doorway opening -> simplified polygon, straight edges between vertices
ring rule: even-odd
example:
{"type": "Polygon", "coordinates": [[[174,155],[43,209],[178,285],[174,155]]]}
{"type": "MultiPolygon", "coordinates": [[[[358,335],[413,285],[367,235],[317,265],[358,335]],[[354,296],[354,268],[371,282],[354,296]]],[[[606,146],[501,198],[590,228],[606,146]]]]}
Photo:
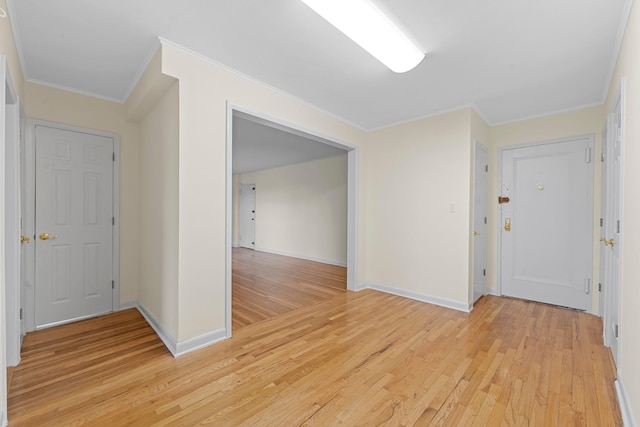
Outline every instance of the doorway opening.
{"type": "MultiPolygon", "coordinates": [[[[257,132],[279,133],[278,138],[282,144],[279,149],[269,149],[258,155],[250,155],[247,163],[253,163],[256,171],[261,170],[265,171],[297,165],[305,164],[305,160],[298,157],[292,161],[290,157],[300,155],[298,148],[304,153],[315,152],[323,152],[317,158],[307,158],[306,162],[316,161],[321,162],[327,159],[342,157],[346,173],[344,185],[346,189],[346,211],[341,220],[344,224],[343,240],[347,290],[356,290],[357,251],[356,242],[357,216],[357,168],[358,148],[349,144],[322,136],[293,124],[284,122],[234,105],[229,104],[227,108],[227,188],[226,301],[226,324],[227,336],[231,337],[232,321],[232,260],[235,247],[239,246],[237,237],[238,219],[234,218],[239,202],[237,195],[240,183],[237,167],[238,159],[243,156],[244,144],[240,144],[238,139],[242,132],[238,125],[257,132]],[[274,160],[281,163],[271,163],[271,166],[263,166],[274,160]]],[[[267,192],[258,182],[250,181],[242,184],[256,184],[255,193],[257,197],[254,220],[257,228],[266,213],[260,211],[260,197],[264,197],[267,192]]],[[[256,250],[260,251],[267,240],[260,237],[260,231],[256,229],[253,242],[256,250]]],[[[296,257],[296,253],[292,250],[278,249],[266,251],[274,255],[283,255],[296,257]]],[[[336,261],[313,256],[300,257],[312,262],[336,261]]],[[[302,214],[288,221],[300,222],[306,220],[302,214]]],[[[297,238],[303,240],[313,238],[300,232],[297,238]]],[[[266,136],[258,137],[258,143],[265,144],[266,136]]],[[[323,214],[321,212],[309,211],[310,216],[323,214]]],[[[313,221],[309,220],[309,229],[313,230],[313,221]]],[[[278,232],[277,227],[269,227],[271,231],[278,232]]],[[[331,211],[331,205],[326,208],[331,211]]]]}

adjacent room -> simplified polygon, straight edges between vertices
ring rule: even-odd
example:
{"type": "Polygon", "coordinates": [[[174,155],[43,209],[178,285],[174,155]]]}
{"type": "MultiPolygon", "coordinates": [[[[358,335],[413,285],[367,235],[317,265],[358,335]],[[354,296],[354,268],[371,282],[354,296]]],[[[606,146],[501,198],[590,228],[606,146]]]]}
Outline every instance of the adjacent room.
{"type": "Polygon", "coordinates": [[[640,201],[640,170],[634,166],[640,151],[640,7],[631,0],[568,0],[559,2],[375,0],[245,0],[177,3],[164,0],[58,1],[0,0],[0,326],[0,426],[87,425],[552,425],[637,426],[640,419],[640,286],[640,201]]]}

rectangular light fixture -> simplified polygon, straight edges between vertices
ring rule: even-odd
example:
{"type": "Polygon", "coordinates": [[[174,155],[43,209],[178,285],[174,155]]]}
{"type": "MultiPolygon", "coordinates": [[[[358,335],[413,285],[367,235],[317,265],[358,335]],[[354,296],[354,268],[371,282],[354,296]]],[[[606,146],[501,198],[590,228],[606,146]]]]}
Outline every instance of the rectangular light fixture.
{"type": "Polygon", "coordinates": [[[401,73],[411,70],[421,62],[426,55],[414,45],[401,30],[369,0],[300,0],[308,6],[394,72],[401,73]]]}

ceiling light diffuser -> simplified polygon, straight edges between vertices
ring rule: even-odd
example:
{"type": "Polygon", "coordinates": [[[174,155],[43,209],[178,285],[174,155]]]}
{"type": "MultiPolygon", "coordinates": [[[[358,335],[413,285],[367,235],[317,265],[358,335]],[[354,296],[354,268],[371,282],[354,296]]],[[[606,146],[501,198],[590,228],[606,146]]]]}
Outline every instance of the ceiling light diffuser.
{"type": "Polygon", "coordinates": [[[421,62],[425,55],[398,27],[369,0],[300,0],[308,6],[394,72],[401,73],[411,70],[421,62]]]}

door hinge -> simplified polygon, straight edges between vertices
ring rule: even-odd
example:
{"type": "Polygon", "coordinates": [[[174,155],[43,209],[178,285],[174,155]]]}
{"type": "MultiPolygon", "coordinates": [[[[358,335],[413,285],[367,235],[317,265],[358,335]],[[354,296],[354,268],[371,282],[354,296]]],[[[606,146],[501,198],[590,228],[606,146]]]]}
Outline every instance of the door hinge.
{"type": "Polygon", "coordinates": [[[603,218],[600,218],[600,222],[599,223],[601,228],[603,225],[603,218]]]}
{"type": "Polygon", "coordinates": [[[115,152],[112,153],[112,159],[114,163],[115,161],[115,152]]]}
{"type": "Polygon", "coordinates": [[[487,217],[484,217],[484,224],[487,224],[487,217]]]}
{"type": "Polygon", "coordinates": [[[485,172],[488,172],[488,165],[485,165],[485,172]]]}
{"type": "Polygon", "coordinates": [[[115,282],[116,281],[112,280],[112,289],[115,289],[115,282]]]}
{"type": "Polygon", "coordinates": [[[617,234],[620,234],[621,230],[621,221],[619,220],[617,220],[617,234]]]}
{"type": "Polygon", "coordinates": [[[601,154],[601,162],[605,162],[605,154],[603,151],[601,154]]]}
{"type": "Polygon", "coordinates": [[[601,292],[602,292],[602,283],[599,283],[598,286],[598,291],[601,292]]]}
{"type": "Polygon", "coordinates": [[[591,287],[591,278],[586,278],[585,281],[585,293],[588,294],[590,293],[591,287]]]}
{"type": "Polygon", "coordinates": [[[486,269],[483,269],[483,276],[486,276],[486,269]]]}
{"type": "Polygon", "coordinates": [[[614,324],[614,334],[615,338],[618,338],[619,336],[619,327],[617,323],[615,326],[614,324]]]}
{"type": "Polygon", "coordinates": [[[20,308],[19,313],[19,319],[22,320],[23,318],[23,310],[24,309],[20,308]]]}
{"type": "Polygon", "coordinates": [[[591,163],[591,147],[587,147],[585,150],[585,163],[591,163]]]}
{"type": "Polygon", "coordinates": [[[115,217],[112,217],[112,225],[115,225],[115,217]]]}

